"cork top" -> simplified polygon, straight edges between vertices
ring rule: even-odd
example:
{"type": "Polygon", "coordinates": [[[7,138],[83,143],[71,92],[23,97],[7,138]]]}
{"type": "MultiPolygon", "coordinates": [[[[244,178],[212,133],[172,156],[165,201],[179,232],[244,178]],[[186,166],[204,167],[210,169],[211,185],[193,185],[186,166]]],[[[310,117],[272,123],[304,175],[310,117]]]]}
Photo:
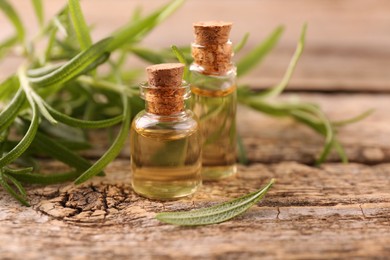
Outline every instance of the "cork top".
{"type": "Polygon", "coordinates": [[[183,85],[182,78],[185,66],[180,63],[166,63],[164,64],[159,64],[150,66],[146,68],[148,80],[148,84],[145,85],[141,85],[141,97],[145,99],[146,103],[146,111],[158,115],[168,116],[179,113],[185,110],[185,105],[184,100],[188,98],[189,94],[189,85],[183,85]]]}
{"type": "Polygon", "coordinates": [[[222,44],[226,43],[229,39],[229,35],[232,27],[232,22],[216,21],[208,21],[206,22],[198,22],[193,24],[195,40],[195,43],[202,45],[218,44],[222,44]]]}
{"type": "Polygon", "coordinates": [[[147,74],[148,78],[148,82],[149,86],[160,87],[179,87],[182,83],[182,78],[184,69],[184,65],[180,63],[166,63],[164,64],[160,64],[149,66],[146,69],[147,74]]]}

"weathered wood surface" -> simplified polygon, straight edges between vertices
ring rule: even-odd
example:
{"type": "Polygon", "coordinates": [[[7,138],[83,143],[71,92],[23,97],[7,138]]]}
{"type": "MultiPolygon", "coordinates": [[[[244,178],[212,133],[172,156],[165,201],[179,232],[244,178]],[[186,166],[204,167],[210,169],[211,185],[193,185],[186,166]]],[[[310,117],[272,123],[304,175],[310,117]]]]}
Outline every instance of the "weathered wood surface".
{"type": "Polygon", "coordinates": [[[71,185],[44,188],[34,187],[29,188],[33,206],[29,208],[21,207],[0,192],[0,213],[0,258],[5,259],[83,259],[87,258],[100,259],[114,258],[119,259],[169,259],[196,258],[231,259],[257,257],[286,259],[363,258],[385,257],[390,255],[390,163],[370,167],[359,164],[342,165],[338,164],[326,164],[319,169],[292,162],[268,165],[260,164],[240,168],[238,178],[205,183],[200,191],[193,198],[170,202],[159,202],[142,199],[133,193],[129,184],[130,169],[128,160],[118,160],[107,169],[108,177],[98,178],[86,185],[75,187],[71,185]],[[227,223],[195,228],[182,228],[160,223],[153,218],[156,212],[168,210],[183,210],[205,206],[239,196],[260,187],[272,177],[277,177],[277,183],[263,201],[243,215],[227,223]]]}
{"type": "MultiPolygon", "coordinates": [[[[262,65],[241,81],[249,83],[254,87],[266,87],[276,84],[283,74],[295,47],[303,23],[308,21],[309,27],[306,49],[288,89],[339,90],[390,91],[390,75],[388,71],[390,64],[390,2],[386,0],[326,0],[320,1],[298,0],[260,0],[228,1],[188,0],[182,8],[147,37],[144,42],[148,47],[165,48],[173,44],[180,45],[187,45],[193,40],[191,25],[194,21],[216,19],[232,20],[235,24],[232,33],[232,40],[237,43],[247,31],[251,34],[246,50],[254,46],[267,36],[275,27],[282,24],[286,25],[286,31],[278,46],[262,65]]],[[[88,20],[96,29],[94,35],[95,40],[104,37],[127,22],[135,7],[139,5],[144,7],[145,13],[168,1],[164,0],[144,1],[140,0],[128,1],[117,0],[105,1],[91,1],[81,2],[88,20]]],[[[20,11],[27,26],[36,31],[35,18],[29,1],[12,0],[20,11]]],[[[20,62],[18,59],[11,58],[6,62],[0,64],[0,79],[14,71],[20,62]]],[[[59,0],[45,1],[49,18],[67,1],[59,0]]],[[[0,39],[12,33],[12,27],[8,25],[4,17],[0,15],[0,39]]]]}

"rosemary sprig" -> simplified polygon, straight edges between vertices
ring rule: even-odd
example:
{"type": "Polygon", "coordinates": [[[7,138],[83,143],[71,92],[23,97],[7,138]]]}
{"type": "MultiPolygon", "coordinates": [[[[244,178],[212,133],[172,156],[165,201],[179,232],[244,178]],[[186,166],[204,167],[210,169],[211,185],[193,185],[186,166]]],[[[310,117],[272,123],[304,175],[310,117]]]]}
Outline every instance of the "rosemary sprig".
{"type": "MultiPolygon", "coordinates": [[[[113,78],[121,77],[120,82],[125,81],[120,74],[124,72],[123,63],[118,67],[113,66],[108,75],[93,73],[100,65],[107,62],[112,63],[110,53],[122,49],[130,49],[155,27],[182,5],[183,0],[174,0],[147,16],[141,17],[138,12],[134,20],[103,40],[93,43],[78,0],[69,0],[67,6],[59,11],[56,16],[44,25],[42,1],[32,0],[37,19],[41,25],[41,31],[27,46],[33,46],[41,40],[49,39],[43,56],[37,52],[27,51],[22,54],[26,61],[26,65],[18,70],[19,72],[0,84],[0,120],[1,147],[5,149],[0,158],[1,186],[24,205],[28,204],[20,182],[45,184],[58,183],[76,179],[75,183],[79,184],[100,173],[120,152],[127,136],[134,109],[134,114],[138,112],[141,106],[137,91],[126,86],[137,84],[139,72],[137,67],[136,77],[124,83],[118,84],[113,82],[113,78]],[[116,139],[104,155],[93,164],[62,144],[70,143],[68,137],[74,140],[85,140],[85,133],[79,129],[108,128],[121,123],[120,131],[116,139]],[[45,154],[70,166],[74,171],[64,173],[40,174],[35,164],[23,170],[12,170],[9,166],[12,162],[19,167],[36,154],[45,154]],[[24,136],[17,142],[8,140],[9,129],[16,129],[24,136]],[[24,157],[28,160],[18,160],[24,157]]],[[[7,0],[0,0],[0,8],[15,27],[15,40],[5,42],[7,48],[16,45],[25,45],[25,29],[15,9],[7,0]]],[[[6,55],[8,50],[1,50],[6,55]]],[[[129,74],[135,74],[130,69],[129,74]]]]}
{"type": "Polygon", "coordinates": [[[195,210],[180,212],[165,212],[157,214],[156,217],[159,220],[166,223],[183,226],[196,226],[214,224],[224,222],[233,218],[243,213],[255,204],[259,202],[263,198],[274,183],[276,179],[272,179],[266,186],[259,190],[248,194],[236,199],[220,204],[210,207],[195,210]]]}

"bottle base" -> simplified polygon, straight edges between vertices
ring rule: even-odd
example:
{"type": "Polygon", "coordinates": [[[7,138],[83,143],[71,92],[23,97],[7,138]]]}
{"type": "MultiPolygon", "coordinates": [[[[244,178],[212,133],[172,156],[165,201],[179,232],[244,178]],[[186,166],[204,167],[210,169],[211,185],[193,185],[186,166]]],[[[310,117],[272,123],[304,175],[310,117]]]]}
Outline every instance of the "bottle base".
{"type": "Polygon", "coordinates": [[[156,182],[143,182],[142,184],[133,182],[132,186],[135,193],[141,196],[149,199],[158,200],[174,200],[189,196],[195,193],[200,187],[202,183],[196,184],[192,184],[187,186],[171,184],[167,185],[168,184],[163,184],[156,182]]]}
{"type": "Polygon", "coordinates": [[[218,180],[233,176],[237,173],[237,167],[234,163],[234,165],[226,166],[211,166],[213,167],[203,166],[202,169],[202,179],[208,181],[218,180]]]}

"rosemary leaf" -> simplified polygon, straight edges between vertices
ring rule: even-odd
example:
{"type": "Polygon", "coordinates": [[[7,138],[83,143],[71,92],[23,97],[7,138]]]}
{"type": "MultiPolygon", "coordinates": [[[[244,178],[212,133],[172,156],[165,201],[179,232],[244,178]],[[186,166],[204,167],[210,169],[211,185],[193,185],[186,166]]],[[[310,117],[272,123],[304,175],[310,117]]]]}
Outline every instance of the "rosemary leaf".
{"type": "Polygon", "coordinates": [[[39,151],[44,153],[72,167],[81,172],[86,170],[92,166],[92,165],[89,161],[78,155],[61,144],[55,141],[44,134],[38,131],[32,145],[34,147],[39,151]]]}
{"type": "Polygon", "coordinates": [[[83,120],[71,117],[58,111],[46,103],[44,103],[45,107],[47,108],[54,118],[64,124],[75,127],[82,128],[106,128],[115,125],[119,123],[123,120],[123,115],[120,115],[109,119],[93,121],[89,120],[83,120]]]}
{"type": "Polygon", "coordinates": [[[240,164],[244,165],[248,165],[249,163],[248,157],[247,156],[247,152],[245,147],[243,143],[241,135],[237,134],[237,141],[238,159],[240,164]]]}
{"type": "Polygon", "coordinates": [[[121,47],[126,44],[128,44],[138,40],[142,36],[149,32],[155,27],[167,18],[183,4],[185,0],[174,0],[169,3],[161,8],[157,10],[148,16],[142,19],[140,19],[122,28],[113,34],[114,39],[110,44],[107,51],[112,51],[121,47]]]}
{"type": "Polygon", "coordinates": [[[305,43],[305,41],[307,26],[305,23],[302,29],[301,36],[297,46],[294,54],[287,69],[287,70],[279,84],[269,89],[259,93],[259,96],[261,96],[264,98],[271,98],[279,95],[285,88],[290,80],[292,76],[299,59],[303,51],[305,43]]]}
{"type": "Polygon", "coordinates": [[[12,169],[8,167],[4,167],[3,169],[4,173],[9,174],[22,174],[31,173],[34,169],[33,167],[29,167],[20,169],[12,169]]]}
{"type": "Polygon", "coordinates": [[[107,45],[111,42],[112,38],[107,38],[98,42],[76,56],[68,62],[56,70],[50,73],[40,77],[29,78],[30,83],[35,86],[40,87],[45,87],[62,84],[72,79],[82,73],[86,71],[92,69],[89,67],[97,61],[104,62],[104,60],[100,61],[103,56],[107,53],[107,45]]]}
{"type": "Polygon", "coordinates": [[[7,53],[9,49],[18,43],[18,37],[15,35],[13,35],[0,42],[0,58],[2,58],[7,53]]]}
{"type": "Polygon", "coordinates": [[[235,45],[234,49],[234,53],[236,54],[241,51],[246,44],[248,39],[250,35],[249,33],[246,33],[239,43],[235,45]]]}
{"type": "Polygon", "coordinates": [[[243,213],[263,198],[274,183],[275,181],[273,178],[266,186],[259,190],[251,193],[239,198],[220,204],[211,207],[194,210],[183,212],[165,212],[157,214],[156,217],[159,220],[166,223],[183,226],[194,226],[214,224],[224,222],[237,216],[243,213]]]}
{"type": "Polygon", "coordinates": [[[53,46],[54,46],[56,39],[58,29],[57,27],[53,27],[50,32],[49,37],[48,35],[48,40],[43,61],[44,64],[48,62],[49,62],[52,57],[53,46]]]}
{"type": "Polygon", "coordinates": [[[145,61],[154,64],[163,63],[167,62],[166,61],[165,57],[162,56],[160,52],[153,51],[149,49],[140,47],[131,47],[129,50],[138,57],[145,61]]]}
{"type": "MultiPolygon", "coordinates": [[[[25,196],[23,193],[19,194],[8,184],[6,177],[6,176],[0,169],[0,185],[13,197],[23,205],[27,206],[31,206],[30,205],[27,201],[25,196]]],[[[17,181],[17,187],[18,189],[22,187],[17,181]]],[[[14,178],[10,179],[13,180],[14,180],[14,178]]],[[[23,188],[22,191],[24,190],[23,188]]]]}
{"type": "Polygon", "coordinates": [[[75,184],[80,184],[86,181],[97,174],[108,165],[111,161],[115,159],[120,152],[126,140],[128,133],[131,121],[131,106],[128,97],[125,95],[123,95],[123,117],[124,119],[120,131],[118,135],[111,146],[99,160],[91,167],[75,180],[75,184]]]}
{"type": "Polygon", "coordinates": [[[13,7],[8,1],[4,0],[0,0],[0,8],[8,18],[11,22],[16,30],[18,41],[22,43],[24,41],[25,35],[25,30],[20,18],[16,11],[13,7]]]}
{"type": "Polygon", "coordinates": [[[19,83],[18,78],[14,75],[12,76],[11,76],[2,82],[0,84],[0,102],[4,103],[3,102],[13,97],[15,92],[19,89],[19,83]]]}
{"type": "Polygon", "coordinates": [[[279,40],[282,34],[284,29],[280,26],[274,30],[268,38],[267,38],[256,47],[239,60],[237,64],[237,75],[240,77],[244,75],[249,72],[252,68],[259,64],[264,58],[275,46],[279,40]]]}
{"type": "Polygon", "coordinates": [[[333,144],[335,149],[338,153],[341,159],[342,163],[346,164],[350,161],[349,160],[345,151],[342,145],[336,140],[334,140],[334,144],[333,144]]]}
{"type": "Polygon", "coordinates": [[[9,175],[4,174],[4,177],[10,181],[18,190],[21,195],[25,198],[27,197],[27,194],[24,188],[21,184],[21,183],[11,176],[9,175]]]}
{"type": "Polygon", "coordinates": [[[184,69],[184,73],[183,76],[184,80],[188,81],[189,79],[189,73],[190,75],[189,68],[189,64],[188,64],[186,59],[183,53],[177,46],[173,45],[172,44],[171,48],[174,55],[175,55],[179,62],[185,65],[184,69]]]}
{"type": "Polygon", "coordinates": [[[0,133],[2,132],[11,125],[23,106],[25,102],[25,94],[22,88],[20,88],[14,97],[8,104],[0,113],[0,133]]]}
{"type": "Polygon", "coordinates": [[[40,174],[36,173],[32,174],[28,173],[8,173],[17,180],[24,183],[34,184],[38,184],[47,185],[61,183],[72,181],[78,177],[79,175],[80,177],[80,172],[76,171],[74,172],[59,173],[49,174],[40,174]]]}
{"type": "Polygon", "coordinates": [[[335,127],[340,127],[354,123],[358,122],[366,118],[372,114],[375,110],[373,109],[368,109],[368,110],[362,113],[361,114],[351,118],[339,121],[333,122],[332,121],[332,125],[337,126],[335,127]]]}
{"type": "Polygon", "coordinates": [[[40,96],[35,93],[32,89],[30,89],[32,98],[33,98],[39,109],[41,115],[52,124],[54,125],[58,124],[57,120],[53,118],[51,114],[48,111],[44,104],[44,102],[40,96]]]}
{"type": "MultiPolygon", "coordinates": [[[[32,109],[32,118],[31,123],[25,135],[15,147],[9,152],[0,158],[0,167],[3,167],[12,162],[22,155],[25,152],[32,142],[34,138],[38,128],[39,122],[39,113],[37,105],[31,97],[27,96],[29,102],[32,109]]],[[[26,85],[27,84],[25,77],[23,76],[23,72],[19,72],[20,76],[21,85],[24,89],[27,95],[26,85]]]]}
{"type": "Polygon", "coordinates": [[[69,12],[73,26],[74,30],[75,30],[78,41],[82,50],[84,50],[88,48],[92,45],[92,40],[89,29],[87,25],[83,14],[81,8],[79,0],[68,0],[69,12]]]}
{"type": "Polygon", "coordinates": [[[44,12],[43,7],[42,0],[32,0],[33,7],[40,27],[42,28],[44,24],[44,12]]]}

